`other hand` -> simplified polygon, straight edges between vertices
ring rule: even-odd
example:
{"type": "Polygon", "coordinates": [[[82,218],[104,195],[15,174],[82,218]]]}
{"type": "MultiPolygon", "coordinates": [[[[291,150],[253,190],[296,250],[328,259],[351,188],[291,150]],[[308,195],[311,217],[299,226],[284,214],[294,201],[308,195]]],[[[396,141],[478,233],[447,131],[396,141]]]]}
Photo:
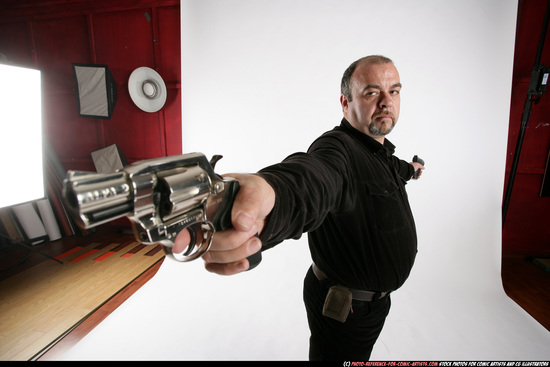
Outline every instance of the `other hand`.
{"type": "Polygon", "coordinates": [[[410,162],[411,166],[412,164],[414,168],[414,172],[420,171],[418,173],[417,180],[422,175],[422,171],[426,168],[423,165],[418,162],[410,162]]]}

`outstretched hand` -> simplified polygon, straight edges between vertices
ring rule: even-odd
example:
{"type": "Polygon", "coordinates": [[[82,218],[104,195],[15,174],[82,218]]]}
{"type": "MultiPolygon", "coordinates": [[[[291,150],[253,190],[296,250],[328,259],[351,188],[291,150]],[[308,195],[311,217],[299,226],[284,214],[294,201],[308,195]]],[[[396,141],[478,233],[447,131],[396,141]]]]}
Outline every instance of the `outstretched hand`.
{"type": "MultiPolygon", "coordinates": [[[[222,275],[233,275],[248,270],[250,264],[246,258],[256,253],[261,249],[261,242],[255,234],[260,234],[265,226],[267,217],[275,204],[275,193],[271,186],[260,176],[248,174],[228,174],[227,176],[237,179],[240,185],[240,189],[235,198],[233,205],[231,216],[233,228],[214,233],[212,245],[207,253],[202,256],[205,263],[205,267],[208,271],[222,275]]],[[[175,240],[174,247],[186,246],[189,242],[189,235],[187,231],[182,231],[175,240]]]]}

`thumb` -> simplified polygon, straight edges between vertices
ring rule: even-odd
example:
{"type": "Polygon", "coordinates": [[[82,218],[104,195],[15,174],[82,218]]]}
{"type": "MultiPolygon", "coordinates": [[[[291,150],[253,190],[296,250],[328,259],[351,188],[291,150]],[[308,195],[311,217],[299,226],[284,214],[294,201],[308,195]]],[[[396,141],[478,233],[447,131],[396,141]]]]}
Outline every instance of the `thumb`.
{"type": "Polygon", "coordinates": [[[235,174],[227,176],[233,177],[239,181],[240,189],[233,204],[232,215],[232,221],[234,228],[240,231],[250,231],[254,226],[258,226],[258,233],[263,227],[267,216],[271,211],[274,205],[275,199],[275,194],[272,188],[264,179],[259,176],[254,175],[235,174]]]}

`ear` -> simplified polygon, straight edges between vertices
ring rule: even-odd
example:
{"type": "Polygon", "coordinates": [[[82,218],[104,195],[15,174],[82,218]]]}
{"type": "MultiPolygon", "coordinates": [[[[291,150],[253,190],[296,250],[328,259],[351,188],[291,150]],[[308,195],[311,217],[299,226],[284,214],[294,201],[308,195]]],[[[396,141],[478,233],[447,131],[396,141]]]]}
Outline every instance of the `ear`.
{"type": "Polygon", "coordinates": [[[342,107],[343,112],[346,113],[347,111],[349,102],[344,94],[341,94],[340,98],[340,102],[342,107]]]}

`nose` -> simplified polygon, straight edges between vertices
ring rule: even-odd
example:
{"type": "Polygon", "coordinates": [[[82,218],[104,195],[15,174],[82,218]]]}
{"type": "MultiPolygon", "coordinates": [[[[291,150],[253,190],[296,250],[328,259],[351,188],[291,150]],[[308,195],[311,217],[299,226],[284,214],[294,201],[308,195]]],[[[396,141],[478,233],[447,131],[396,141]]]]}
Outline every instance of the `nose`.
{"type": "Polygon", "coordinates": [[[383,109],[388,108],[393,106],[393,101],[392,96],[388,93],[382,93],[380,94],[379,107],[383,109]]]}

